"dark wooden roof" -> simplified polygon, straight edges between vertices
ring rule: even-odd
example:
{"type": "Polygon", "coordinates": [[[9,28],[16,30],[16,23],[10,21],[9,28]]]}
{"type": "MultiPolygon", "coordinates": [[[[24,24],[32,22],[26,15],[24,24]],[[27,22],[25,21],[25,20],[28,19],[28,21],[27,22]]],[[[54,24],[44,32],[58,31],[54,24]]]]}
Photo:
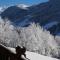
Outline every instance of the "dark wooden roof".
{"type": "Polygon", "coordinates": [[[1,44],[0,45],[0,54],[16,54],[14,53],[15,51],[15,48],[13,48],[7,47],[1,44]],[[14,50],[14,51],[13,51],[13,50],[14,50]]]}

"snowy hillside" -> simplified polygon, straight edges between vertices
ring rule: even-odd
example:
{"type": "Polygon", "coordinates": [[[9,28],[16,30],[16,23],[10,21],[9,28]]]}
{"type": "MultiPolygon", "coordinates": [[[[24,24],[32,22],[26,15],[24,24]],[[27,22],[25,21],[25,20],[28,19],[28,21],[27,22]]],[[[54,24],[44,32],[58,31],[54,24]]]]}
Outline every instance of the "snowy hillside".
{"type": "MultiPolygon", "coordinates": [[[[23,28],[25,27],[20,27],[16,28],[12,25],[10,21],[3,21],[3,19],[0,19],[0,43],[6,46],[11,47],[16,47],[17,45],[21,46],[25,46],[27,51],[30,51],[37,52],[42,55],[54,57],[57,57],[55,58],[59,57],[58,48],[57,50],[58,46],[58,45],[54,39],[54,36],[51,35],[50,32],[46,31],[47,30],[43,30],[43,28],[41,28],[39,24],[35,25],[37,24],[33,23],[28,27],[23,28]]],[[[27,21],[27,20],[26,19],[26,21],[27,21]]]]}
{"type": "Polygon", "coordinates": [[[26,51],[28,52],[26,52],[27,58],[29,58],[31,60],[59,60],[54,58],[53,58],[41,55],[36,53],[26,51]]]}
{"type": "MultiPolygon", "coordinates": [[[[36,59],[41,60],[39,59],[44,60],[58,60],[60,59],[53,58],[46,56],[41,55],[33,52],[26,51],[26,53],[25,53],[27,58],[31,60],[38,60],[36,59]]],[[[12,48],[8,47],[8,49],[12,52],[16,54],[16,52],[14,48],[12,48]]]]}

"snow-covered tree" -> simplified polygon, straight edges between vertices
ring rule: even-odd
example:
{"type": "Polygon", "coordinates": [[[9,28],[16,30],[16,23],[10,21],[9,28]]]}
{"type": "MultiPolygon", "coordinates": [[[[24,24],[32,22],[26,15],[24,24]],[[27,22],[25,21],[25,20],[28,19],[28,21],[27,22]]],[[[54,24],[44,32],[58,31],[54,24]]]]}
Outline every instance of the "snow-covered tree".
{"type": "Polygon", "coordinates": [[[11,25],[10,21],[6,19],[6,20],[1,19],[1,16],[0,19],[0,43],[10,46],[14,46],[13,47],[17,45],[15,44],[18,44],[19,37],[17,32],[16,31],[14,26],[12,25],[11,25]]]}
{"type": "Polygon", "coordinates": [[[55,36],[55,39],[58,45],[58,49],[59,55],[60,57],[60,36],[56,35],[58,36],[55,36]]]}
{"type": "Polygon", "coordinates": [[[27,50],[39,53],[44,55],[53,56],[57,56],[58,54],[58,46],[55,40],[54,41],[54,37],[49,33],[50,32],[42,29],[44,28],[41,28],[39,24],[36,24],[34,23],[32,24],[28,27],[20,28],[20,41],[21,45],[24,45],[27,49],[27,50]]]}
{"type": "Polygon", "coordinates": [[[7,19],[5,20],[1,19],[1,16],[0,18],[0,43],[1,43],[7,46],[16,47],[16,45],[20,45],[21,47],[21,45],[27,47],[25,48],[29,51],[31,51],[42,54],[43,55],[51,56],[55,57],[58,56],[58,46],[56,42],[56,40],[54,40],[54,36],[51,35],[49,31],[47,31],[42,28],[41,28],[39,24],[31,23],[31,25],[27,27],[20,27],[18,28],[17,26],[17,28],[13,26],[9,20],[7,19]]]}

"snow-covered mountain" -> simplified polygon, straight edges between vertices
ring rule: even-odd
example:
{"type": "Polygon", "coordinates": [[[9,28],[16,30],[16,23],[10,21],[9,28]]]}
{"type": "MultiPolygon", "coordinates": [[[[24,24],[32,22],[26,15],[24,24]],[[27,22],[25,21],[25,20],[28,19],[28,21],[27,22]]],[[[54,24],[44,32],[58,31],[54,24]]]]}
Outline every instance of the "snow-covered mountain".
{"type": "Polygon", "coordinates": [[[0,15],[5,9],[9,8],[6,6],[0,6],[0,15]]]}
{"type": "Polygon", "coordinates": [[[23,26],[21,27],[26,26],[30,25],[30,23],[35,22],[35,23],[39,23],[43,28],[48,30],[52,33],[51,34],[55,35],[59,33],[60,31],[60,1],[58,0],[59,1],[55,0],[50,0],[50,1],[43,3],[37,5],[29,6],[22,4],[14,6],[8,7],[5,11],[1,13],[2,18],[8,18],[12,23],[13,21],[13,25],[18,26],[23,26]]]}
{"type": "Polygon", "coordinates": [[[28,9],[29,6],[24,4],[15,5],[21,9],[29,10],[28,9]]]}
{"type": "Polygon", "coordinates": [[[0,7],[0,14],[6,9],[4,7],[0,7]]]}
{"type": "Polygon", "coordinates": [[[4,8],[0,7],[0,13],[4,10],[2,9],[4,8]]]}

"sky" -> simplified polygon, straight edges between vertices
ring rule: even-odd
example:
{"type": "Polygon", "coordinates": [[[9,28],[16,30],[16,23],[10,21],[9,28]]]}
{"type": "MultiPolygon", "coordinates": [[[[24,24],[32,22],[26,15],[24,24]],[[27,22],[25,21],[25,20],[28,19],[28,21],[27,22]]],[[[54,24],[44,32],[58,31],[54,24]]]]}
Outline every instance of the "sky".
{"type": "Polygon", "coordinates": [[[6,5],[7,6],[12,5],[21,4],[32,5],[44,2],[49,1],[47,0],[0,0],[0,6],[2,6],[6,5]]]}

